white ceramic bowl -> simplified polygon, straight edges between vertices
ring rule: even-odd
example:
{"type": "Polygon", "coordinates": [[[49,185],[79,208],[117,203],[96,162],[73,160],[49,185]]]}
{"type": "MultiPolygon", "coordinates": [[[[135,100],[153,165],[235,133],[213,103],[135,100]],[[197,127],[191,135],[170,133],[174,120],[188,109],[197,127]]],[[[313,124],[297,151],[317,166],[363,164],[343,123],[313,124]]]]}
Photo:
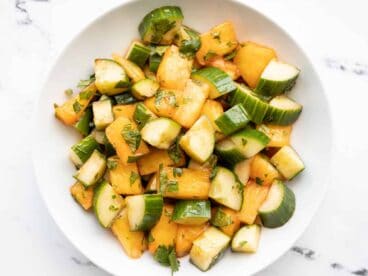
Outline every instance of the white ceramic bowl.
{"type": "MultiPolygon", "coordinates": [[[[76,131],[63,125],[53,117],[53,103],[60,103],[65,100],[64,89],[75,86],[79,79],[86,77],[91,71],[94,57],[109,57],[111,53],[125,50],[132,39],[138,37],[137,26],[144,15],[152,9],[166,4],[179,5],[183,11],[186,24],[200,31],[204,31],[225,20],[231,20],[235,25],[239,41],[252,40],[273,47],[277,52],[280,59],[298,66],[302,72],[297,84],[290,95],[304,106],[303,114],[294,127],[292,143],[305,161],[306,170],[289,185],[296,194],[296,211],[291,220],[283,227],[276,229],[263,229],[258,253],[251,255],[229,253],[206,274],[211,275],[223,275],[230,272],[234,275],[247,275],[257,272],[271,263],[288,250],[306,228],[322,199],[329,181],[331,144],[331,124],[328,105],[321,83],[311,63],[295,41],[285,32],[269,19],[243,4],[234,1],[216,0],[178,0],[172,1],[157,0],[126,2],[97,19],[79,34],[60,55],[50,73],[42,92],[36,114],[36,124],[33,153],[36,175],[41,193],[52,216],[62,231],[77,248],[94,263],[109,272],[116,275],[156,275],[169,275],[169,271],[156,263],[147,252],[140,260],[131,260],[124,253],[119,243],[110,232],[100,226],[92,213],[83,212],[69,194],[69,187],[73,182],[74,167],[68,158],[68,148],[79,139],[76,131]]],[[[181,263],[180,271],[175,275],[190,275],[200,271],[184,259],[181,263]]]]}

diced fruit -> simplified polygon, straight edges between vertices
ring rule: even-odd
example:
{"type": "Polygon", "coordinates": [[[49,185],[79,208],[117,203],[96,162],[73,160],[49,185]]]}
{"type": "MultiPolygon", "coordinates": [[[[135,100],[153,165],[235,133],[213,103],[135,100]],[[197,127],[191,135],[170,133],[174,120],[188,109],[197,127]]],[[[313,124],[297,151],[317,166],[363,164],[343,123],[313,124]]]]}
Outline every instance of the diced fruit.
{"type": "Polygon", "coordinates": [[[121,66],[125,71],[129,78],[132,79],[133,83],[136,83],[140,81],[141,80],[145,79],[145,75],[141,68],[139,66],[132,62],[124,58],[118,54],[113,53],[112,56],[115,62],[116,62],[121,65],[121,66]]]}
{"type": "Polygon", "coordinates": [[[249,116],[244,108],[241,104],[237,104],[228,110],[215,120],[215,122],[220,131],[226,135],[228,135],[232,133],[245,127],[250,121],[249,116]]]}
{"type": "Polygon", "coordinates": [[[86,188],[82,183],[78,182],[77,182],[70,187],[70,192],[74,199],[86,210],[88,210],[92,207],[93,203],[93,199],[94,191],[93,187],[90,187],[86,188]]]}
{"type": "Polygon", "coordinates": [[[156,173],[152,175],[149,180],[147,184],[145,192],[148,193],[156,193],[157,191],[157,173],[156,173]]]}
{"type": "Polygon", "coordinates": [[[191,169],[208,171],[210,173],[215,169],[218,159],[216,155],[212,154],[204,163],[199,163],[196,161],[192,159],[189,161],[188,168],[191,169]]]}
{"type": "Polygon", "coordinates": [[[186,26],[181,26],[176,36],[177,37],[174,41],[179,48],[180,52],[183,54],[191,57],[195,55],[195,54],[198,50],[200,48],[201,44],[199,33],[190,28],[186,26]]]}
{"type": "Polygon", "coordinates": [[[269,190],[269,186],[260,185],[255,182],[251,180],[247,184],[244,189],[243,196],[243,202],[242,207],[239,213],[239,220],[246,224],[253,224],[257,216],[259,207],[261,206],[267,197],[269,190]]]}
{"type": "Polygon", "coordinates": [[[236,64],[240,71],[241,75],[244,80],[251,88],[255,88],[257,84],[262,73],[271,60],[276,58],[276,54],[274,50],[270,48],[257,44],[253,42],[247,42],[238,50],[233,62],[236,64]]]}
{"type": "Polygon", "coordinates": [[[282,95],[274,98],[270,101],[269,106],[265,119],[265,121],[273,124],[282,125],[289,125],[294,123],[299,117],[302,111],[302,106],[286,96],[282,95]]]}
{"type": "Polygon", "coordinates": [[[258,224],[254,224],[252,225],[247,225],[242,227],[235,235],[232,241],[232,245],[231,246],[233,251],[238,252],[250,253],[254,253],[257,251],[260,237],[261,228],[258,224]]]}
{"type": "Polygon", "coordinates": [[[181,129],[181,126],[172,120],[167,118],[158,118],[150,121],[146,123],[144,127],[142,128],[141,133],[143,140],[144,140],[151,145],[160,149],[168,149],[175,139],[179,134],[181,129]]]}
{"type": "Polygon", "coordinates": [[[152,112],[142,103],[138,103],[136,106],[133,116],[134,121],[137,123],[139,129],[141,129],[145,126],[147,122],[153,119],[157,118],[157,116],[152,112]]]}
{"type": "Polygon", "coordinates": [[[241,183],[245,186],[248,182],[250,176],[250,172],[251,164],[253,159],[251,158],[239,162],[234,165],[233,170],[236,175],[241,183]]]}
{"type": "Polygon", "coordinates": [[[305,167],[303,162],[298,155],[294,149],[289,146],[283,146],[271,159],[270,161],[284,177],[288,180],[292,179],[302,171],[303,171],[305,167]]]}
{"type": "Polygon", "coordinates": [[[133,62],[138,65],[138,66],[143,67],[150,55],[150,48],[146,46],[140,42],[137,41],[133,41],[126,55],[126,58],[132,62],[133,62]]]}
{"type": "Polygon", "coordinates": [[[276,180],[273,183],[266,199],[260,207],[259,212],[262,222],[264,226],[270,228],[274,228],[279,227],[285,224],[292,216],[294,212],[295,208],[295,196],[292,190],[287,187],[282,181],[276,180]]]}
{"type": "Polygon", "coordinates": [[[236,144],[229,138],[222,140],[216,144],[215,149],[216,154],[217,154],[221,161],[231,166],[233,166],[238,163],[244,160],[245,160],[245,158],[243,154],[238,148],[236,144]]]}
{"type": "Polygon", "coordinates": [[[178,103],[178,98],[180,97],[181,91],[163,90],[159,90],[155,95],[154,97],[149,98],[144,101],[145,106],[151,111],[157,115],[157,116],[162,117],[172,118],[175,113],[178,106],[177,101],[178,103]]]}
{"type": "Polygon", "coordinates": [[[102,100],[104,101],[99,101],[93,102],[92,106],[93,112],[94,124],[97,130],[102,130],[106,128],[107,126],[113,122],[114,118],[112,110],[112,105],[110,100],[102,100]]]}
{"type": "Polygon", "coordinates": [[[270,139],[269,143],[266,145],[269,147],[280,147],[285,146],[290,144],[290,137],[292,129],[292,126],[283,126],[267,124],[262,124],[256,127],[258,128],[256,129],[266,134],[270,139]]]}
{"type": "Polygon", "coordinates": [[[263,133],[257,130],[248,127],[232,135],[230,138],[234,144],[235,144],[237,149],[242,153],[245,158],[249,158],[253,156],[265,148],[269,141],[269,138],[263,133]]]}
{"type": "Polygon", "coordinates": [[[167,167],[161,169],[158,175],[158,184],[159,190],[164,197],[179,199],[207,199],[209,191],[210,185],[209,172],[190,169],[172,168],[167,167]]]}
{"type": "Polygon", "coordinates": [[[205,63],[209,66],[218,68],[225,72],[234,80],[238,79],[240,76],[240,72],[238,68],[233,62],[226,60],[222,57],[216,57],[205,63]]]}
{"type": "Polygon", "coordinates": [[[159,85],[157,82],[150,79],[141,79],[132,86],[132,93],[134,97],[141,100],[154,96],[158,89],[159,89],[159,85]]]}
{"type": "Polygon", "coordinates": [[[71,147],[70,152],[70,158],[74,164],[78,167],[82,166],[85,163],[95,150],[99,150],[100,148],[99,144],[98,143],[92,135],[86,137],[71,147]]]}
{"type": "Polygon", "coordinates": [[[240,228],[240,223],[237,212],[229,208],[223,207],[219,207],[215,209],[213,216],[211,219],[211,224],[217,227],[223,232],[229,236],[232,237],[236,231],[240,228]]]}
{"type": "Polygon", "coordinates": [[[250,174],[250,178],[252,178],[257,184],[262,185],[268,186],[271,185],[275,178],[280,180],[281,176],[278,171],[270,162],[266,156],[259,154],[254,157],[252,162],[251,163],[250,174]]]}
{"type": "Polygon", "coordinates": [[[91,186],[95,184],[100,180],[104,173],[106,168],[106,161],[105,156],[101,154],[98,150],[94,150],[90,157],[88,159],[81,167],[77,172],[74,177],[86,187],[87,187],[91,186]]]}
{"type": "Polygon", "coordinates": [[[134,114],[137,104],[129,104],[125,105],[115,105],[113,108],[113,112],[115,120],[116,119],[120,117],[125,117],[131,120],[133,120],[134,114]]]}
{"type": "Polygon", "coordinates": [[[204,223],[206,224],[198,225],[178,225],[175,246],[176,254],[178,257],[182,257],[188,254],[189,254],[193,244],[193,241],[199,237],[206,229],[208,227],[208,223],[204,223]]]}
{"type": "Polygon", "coordinates": [[[215,120],[221,116],[224,112],[223,108],[220,102],[213,100],[206,100],[206,101],[203,106],[201,112],[202,115],[206,115],[211,122],[216,131],[220,131],[220,130],[215,122],[215,120]]]}
{"type": "Polygon", "coordinates": [[[91,108],[87,108],[84,112],[82,116],[80,118],[74,125],[78,132],[84,136],[87,136],[90,132],[91,127],[90,125],[93,119],[92,109],[91,108]]]}
{"type": "Polygon", "coordinates": [[[184,200],[176,202],[172,218],[173,221],[179,224],[190,225],[199,225],[203,224],[208,221],[211,217],[211,206],[209,201],[201,200],[184,200]]]}
{"type": "Polygon", "coordinates": [[[126,254],[130,257],[135,259],[141,257],[147,247],[147,242],[145,238],[145,233],[137,231],[130,231],[129,227],[128,214],[127,208],[124,208],[120,213],[111,226],[111,229],[113,233],[117,238],[121,244],[126,254]]]}

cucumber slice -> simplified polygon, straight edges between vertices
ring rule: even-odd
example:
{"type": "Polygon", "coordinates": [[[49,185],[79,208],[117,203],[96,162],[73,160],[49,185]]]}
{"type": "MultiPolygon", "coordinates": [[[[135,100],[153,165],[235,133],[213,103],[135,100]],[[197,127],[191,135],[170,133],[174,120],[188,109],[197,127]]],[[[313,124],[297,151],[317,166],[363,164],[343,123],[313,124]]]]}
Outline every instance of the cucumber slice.
{"type": "Polygon", "coordinates": [[[261,229],[262,228],[258,225],[255,224],[251,225],[247,225],[238,230],[233,239],[231,245],[232,251],[239,252],[250,253],[254,253],[257,251],[260,237],[261,229]]]}
{"type": "Polygon", "coordinates": [[[94,150],[90,157],[88,159],[77,172],[74,176],[74,177],[86,187],[87,187],[91,186],[95,184],[101,179],[104,174],[106,167],[106,157],[97,150],[94,150]]]}
{"type": "Polygon", "coordinates": [[[184,18],[180,7],[172,6],[164,6],[153,10],[145,16],[139,25],[138,29],[142,39],[144,42],[156,44],[164,44],[166,45],[171,44],[177,31],[180,27],[183,19],[184,18]]]}
{"type": "Polygon", "coordinates": [[[157,116],[152,112],[142,103],[138,103],[134,112],[133,118],[136,123],[137,123],[138,129],[142,129],[145,126],[147,122],[153,119],[157,118],[157,116]]]}
{"type": "Polygon", "coordinates": [[[151,145],[158,148],[163,149],[168,149],[175,139],[179,134],[182,127],[174,121],[170,119],[166,118],[158,118],[150,121],[145,124],[141,131],[142,139],[151,145]]]}
{"type": "Polygon", "coordinates": [[[206,271],[212,267],[221,257],[226,249],[230,241],[230,237],[214,227],[208,227],[193,243],[192,248],[190,252],[190,261],[198,268],[202,271],[206,271]]]}
{"type": "Polygon", "coordinates": [[[265,96],[273,97],[281,94],[292,89],[295,84],[300,72],[300,70],[295,67],[291,65],[274,60],[271,60],[263,72],[257,85],[255,89],[255,93],[265,96]]]}
{"type": "Polygon", "coordinates": [[[142,69],[137,65],[129,60],[128,60],[124,58],[121,55],[114,53],[112,55],[113,60],[117,62],[123,68],[130,79],[135,83],[141,80],[145,79],[145,75],[142,69]]]}
{"type": "Polygon", "coordinates": [[[216,144],[215,149],[216,154],[218,155],[221,160],[231,166],[233,166],[238,163],[244,160],[245,158],[241,151],[239,151],[237,147],[233,141],[229,138],[227,139],[221,140],[220,142],[216,144]]]}
{"type": "Polygon", "coordinates": [[[214,138],[215,131],[210,121],[207,117],[208,116],[202,115],[193,125],[181,138],[179,143],[183,150],[192,158],[197,161],[201,163],[205,162],[211,155],[213,152],[215,144],[215,136],[214,138]]]}
{"type": "Polygon", "coordinates": [[[233,224],[232,218],[231,215],[223,211],[223,207],[218,207],[220,208],[216,208],[216,210],[214,214],[211,219],[211,223],[213,226],[220,227],[225,227],[229,225],[233,224]]]}
{"type": "Polygon", "coordinates": [[[160,218],[162,212],[163,206],[163,199],[161,195],[155,194],[146,194],[140,195],[130,196],[126,197],[126,201],[128,210],[128,215],[130,230],[133,231],[145,231],[151,229],[157,222],[160,218]]]}
{"type": "Polygon", "coordinates": [[[83,136],[87,136],[90,132],[90,125],[92,121],[93,117],[92,110],[91,108],[87,108],[82,116],[79,120],[74,126],[80,134],[81,133],[83,136]]]}
{"type": "Polygon", "coordinates": [[[117,216],[120,212],[124,205],[124,201],[122,197],[114,191],[112,187],[107,181],[103,181],[95,190],[93,201],[93,208],[97,218],[99,222],[102,226],[106,228],[110,227],[113,221],[117,216]]]}
{"type": "Polygon", "coordinates": [[[132,87],[132,95],[138,99],[143,100],[150,97],[154,96],[158,89],[159,89],[159,85],[157,82],[150,79],[144,79],[135,83],[132,87]]]}
{"type": "Polygon", "coordinates": [[[270,190],[266,199],[263,203],[259,209],[259,214],[261,218],[262,222],[264,226],[270,228],[274,228],[279,227],[285,224],[292,216],[294,212],[295,208],[295,196],[292,190],[287,187],[282,181],[275,180],[271,186],[270,190]]]}
{"type": "Polygon", "coordinates": [[[218,127],[221,131],[223,133],[226,135],[233,133],[238,130],[244,128],[250,121],[249,117],[246,111],[242,105],[241,104],[237,104],[225,112],[219,117],[215,120],[215,122],[218,127]]]}
{"type": "Polygon", "coordinates": [[[90,135],[94,137],[94,138],[97,142],[98,143],[104,145],[105,143],[105,133],[104,131],[100,131],[95,129],[93,129],[90,135]]]}
{"type": "Polygon", "coordinates": [[[130,92],[126,92],[124,93],[119,95],[115,95],[114,97],[114,101],[115,99],[117,105],[128,105],[137,102],[137,99],[133,97],[133,96],[130,92]]]}
{"type": "Polygon", "coordinates": [[[85,163],[95,150],[99,150],[100,148],[99,144],[98,143],[92,135],[86,137],[79,142],[72,146],[70,150],[70,158],[74,164],[78,167],[82,166],[84,162],[85,163]]]}
{"type": "Polygon", "coordinates": [[[258,124],[262,123],[266,115],[267,111],[269,107],[268,103],[261,99],[248,88],[243,85],[236,84],[237,88],[231,95],[230,100],[230,105],[242,104],[245,109],[250,117],[250,120],[255,123],[258,124]]]}
{"type": "Polygon", "coordinates": [[[174,43],[178,46],[181,53],[188,56],[194,56],[195,54],[199,49],[201,45],[201,41],[200,38],[199,33],[192,29],[186,26],[182,26],[179,30],[177,34],[177,38],[174,43]]]}
{"type": "Polygon", "coordinates": [[[237,163],[233,168],[234,173],[235,173],[241,183],[245,186],[248,181],[250,176],[250,169],[252,161],[252,159],[247,159],[237,163]]]}
{"type": "Polygon", "coordinates": [[[230,137],[230,138],[235,145],[237,149],[238,150],[242,153],[245,158],[249,158],[255,155],[266,147],[270,139],[262,132],[251,128],[249,127],[236,133],[231,136],[230,137]]]}
{"type": "Polygon", "coordinates": [[[129,48],[127,53],[126,56],[127,59],[133,62],[142,68],[148,59],[151,51],[150,48],[141,43],[137,41],[133,41],[129,48]]]}
{"type": "Polygon", "coordinates": [[[101,94],[112,95],[118,94],[127,90],[130,84],[129,79],[123,68],[119,64],[113,60],[109,59],[96,59],[94,65],[95,75],[96,81],[95,79],[95,84],[98,90],[101,94]]]}
{"type": "Polygon", "coordinates": [[[93,102],[92,106],[94,119],[94,124],[97,130],[103,130],[110,124],[114,121],[114,116],[112,110],[112,105],[110,100],[102,100],[104,101],[99,101],[93,102]]]}
{"type": "Polygon", "coordinates": [[[271,162],[284,177],[288,180],[292,179],[302,171],[303,171],[305,167],[303,162],[300,158],[299,156],[294,149],[289,146],[284,146],[271,158],[271,162]]]}
{"type": "Polygon", "coordinates": [[[191,75],[192,79],[200,81],[206,84],[210,87],[210,93],[209,98],[214,99],[234,91],[236,87],[233,81],[229,75],[220,69],[213,67],[208,67],[198,70],[191,75]]]}
{"type": "Polygon", "coordinates": [[[149,61],[149,70],[152,72],[156,73],[160,64],[162,60],[162,56],[161,56],[157,54],[154,54],[150,56],[149,61]]]}
{"type": "Polygon", "coordinates": [[[172,217],[172,219],[175,223],[187,225],[199,225],[204,223],[211,218],[211,206],[209,201],[201,200],[185,200],[181,201],[178,201],[175,205],[174,211],[172,217]]]}
{"type": "Polygon", "coordinates": [[[209,193],[209,197],[219,203],[232,209],[237,211],[241,209],[243,194],[242,196],[243,190],[243,186],[237,179],[234,173],[227,169],[223,167],[217,167],[216,174],[212,180],[209,193]]]}
{"type": "Polygon", "coordinates": [[[266,115],[265,120],[267,122],[278,125],[289,125],[294,123],[299,117],[302,111],[302,105],[297,103],[286,96],[281,95],[276,97],[271,100],[269,104],[269,108],[266,115]]]}

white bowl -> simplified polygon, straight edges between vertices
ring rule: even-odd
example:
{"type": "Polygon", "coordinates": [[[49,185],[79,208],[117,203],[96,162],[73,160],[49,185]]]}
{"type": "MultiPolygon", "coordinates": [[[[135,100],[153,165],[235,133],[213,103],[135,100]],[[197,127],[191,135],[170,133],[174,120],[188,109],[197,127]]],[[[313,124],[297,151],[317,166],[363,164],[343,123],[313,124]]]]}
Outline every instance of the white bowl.
{"type": "MultiPolygon", "coordinates": [[[[74,87],[78,80],[86,77],[91,73],[93,60],[97,57],[109,57],[112,52],[125,50],[132,39],[138,37],[137,27],[143,16],[152,9],[166,4],[179,5],[183,11],[186,24],[200,31],[204,31],[225,20],[231,20],[235,25],[239,41],[252,40],[273,47],[277,52],[280,59],[298,66],[301,70],[301,75],[296,86],[290,94],[294,98],[304,106],[303,114],[294,127],[292,143],[305,161],[306,170],[288,185],[295,191],[297,204],[295,214],[285,226],[277,229],[263,229],[258,253],[251,255],[234,254],[229,252],[206,274],[213,275],[224,275],[230,271],[233,275],[245,275],[254,273],[264,268],[288,250],[306,228],[321,202],[329,182],[332,138],[328,104],[320,81],[311,63],[296,42],[284,31],[269,19],[243,4],[234,1],[214,0],[178,0],[172,1],[156,0],[126,2],[97,19],[80,33],[69,45],[58,58],[49,75],[42,92],[36,114],[36,123],[33,152],[35,171],[41,193],[52,216],[62,231],[77,248],[94,263],[114,275],[145,275],[169,275],[169,271],[155,262],[147,252],[140,260],[131,260],[124,253],[119,243],[110,232],[100,226],[93,214],[84,212],[74,201],[69,193],[69,187],[73,182],[74,167],[68,158],[68,148],[80,138],[75,130],[66,127],[56,120],[53,113],[53,103],[60,103],[66,100],[63,92],[65,88],[74,87]]],[[[180,270],[176,275],[192,275],[200,271],[183,258],[180,270]]]]}

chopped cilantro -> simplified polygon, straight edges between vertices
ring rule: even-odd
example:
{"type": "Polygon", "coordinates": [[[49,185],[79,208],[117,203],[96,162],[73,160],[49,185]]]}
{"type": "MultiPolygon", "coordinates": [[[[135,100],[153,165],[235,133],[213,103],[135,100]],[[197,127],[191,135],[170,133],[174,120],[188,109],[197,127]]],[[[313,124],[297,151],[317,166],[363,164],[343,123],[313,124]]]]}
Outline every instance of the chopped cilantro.
{"type": "Polygon", "coordinates": [[[176,179],[176,177],[181,177],[183,173],[183,169],[181,168],[173,168],[173,175],[176,179]]]}
{"type": "Polygon", "coordinates": [[[208,51],[204,57],[205,62],[206,61],[210,61],[209,60],[216,56],[216,53],[211,51],[208,51]]]}
{"type": "Polygon", "coordinates": [[[148,243],[151,243],[155,241],[154,237],[152,236],[151,231],[148,236],[148,243]]]}
{"type": "Polygon", "coordinates": [[[91,75],[90,75],[89,79],[84,80],[80,80],[77,86],[78,88],[82,89],[88,86],[94,81],[95,81],[95,75],[93,74],[91,75]]]}
{"type": "Polygon", "coordinates": [[[93,92],[94,91],[89,90],[85,90],[79,93],[79,98],[82,99],[86,99],[86,100],[90,98],[92,96],[93,92]]]}
{"type": "Polygon", "coordinates": [[[109,170],[112,170],[116,168],[118,164],[116,160],[108,159],[107,162],[107,166],[109,170]]]}
{"type": "Polygon", "coordinates": [[[137,161],[140,157],[141,156],[128,156],[127,164],[128,163],[133,163],[137,161]]]}
{"type": "Polygon", "coordinates": [[[214,32],[212,33],[211,34],[213,39],[217,40],[219,44],[220,42],[221,44],[221,39],[220,32],[214,32]]]}
{"type": "Polygon", "coordinates": [[[225,60],[231,60],[236,56],[237,52],[236,50],[232,52],[224,57],[225,60]]]}
{"type": "Polygon", "coordinates": [[[222,209],[223,208],[218,208],[215,214],[211,220],[211,224],[218,227],[224,227],[233,224],[233,222],[231,216],[225,213],[222,209]]]}
{"type": "Polygon", "coordinates": [[[180,161],[182,157],[182,153],[179,147],[178,139],[176,139],[176,141],[170,146],[168,150],[168,154],[171,160],[176,164],[178,164],[180,161]]]}
{"type": "Polygon", "coordinates": [[[156,250],[156,251],[154,255],[154,259],[162,265],[166,266],[171,268],[172,273],[178,271],[180,264],[176,256],[175,249],[171,246],[167,246],[160,245],[156,250]]]}
{"type": "Polygon", "coordinates": [[[242,138],[241,139],[242,145],[245,146],[246,145],[248,141],[246,139],[242,138]]]}
{"type": "Polygon", "coordinates": [[[249,242],[245,241],[242,241],[239,243],[240,247],[242,247],[249,242]]]}
{"type": "Polygon", "coordinates": [[[78,101],[74,101],[76,102],[73,104],[73,109],[75,113],[79,113],[82,109],[83,105],[81,105],[78,101]]]}
{"type": "Polygon", "coordinates": [[[257,183],[255,184],[262,185],[264,181],[265,180],[260,179],[262,178],[256,177],[255,182],[257,183]]]}
{"type": "Polygon", "coordinates": [[[109,206],[109,210],[114,212],[115,211],[119,210],[119,208],[117,206],[111,205],[109,206]]]}
{"type": "Polygon", "coordinates": [[[132,171],[130,175],[129,182],[130,180],[130,186],[132,186],[136,181],[139,177],[139,174],[135,173],[137,172],[132,171]]]}
{"type": "Polygon", "coordinates": [[[166,172],[163,171],[163,166],[164,165],[160,164],[159,169],[159,177],[160,191],[161,193],[168,192],[174,192],[178,191],[178,182],[174,180],[169,180],[166,172]]]}
{"type": "Polygon", "coordinates": [[[136,129],[133,129],[132,125],[131,124],[127,124],[123,129],[122,131],[122,135],[125,141],[128,145],[132,152],[135,152],[139,147],[141,140],[141,136],[140,132],[136,129]]]}

